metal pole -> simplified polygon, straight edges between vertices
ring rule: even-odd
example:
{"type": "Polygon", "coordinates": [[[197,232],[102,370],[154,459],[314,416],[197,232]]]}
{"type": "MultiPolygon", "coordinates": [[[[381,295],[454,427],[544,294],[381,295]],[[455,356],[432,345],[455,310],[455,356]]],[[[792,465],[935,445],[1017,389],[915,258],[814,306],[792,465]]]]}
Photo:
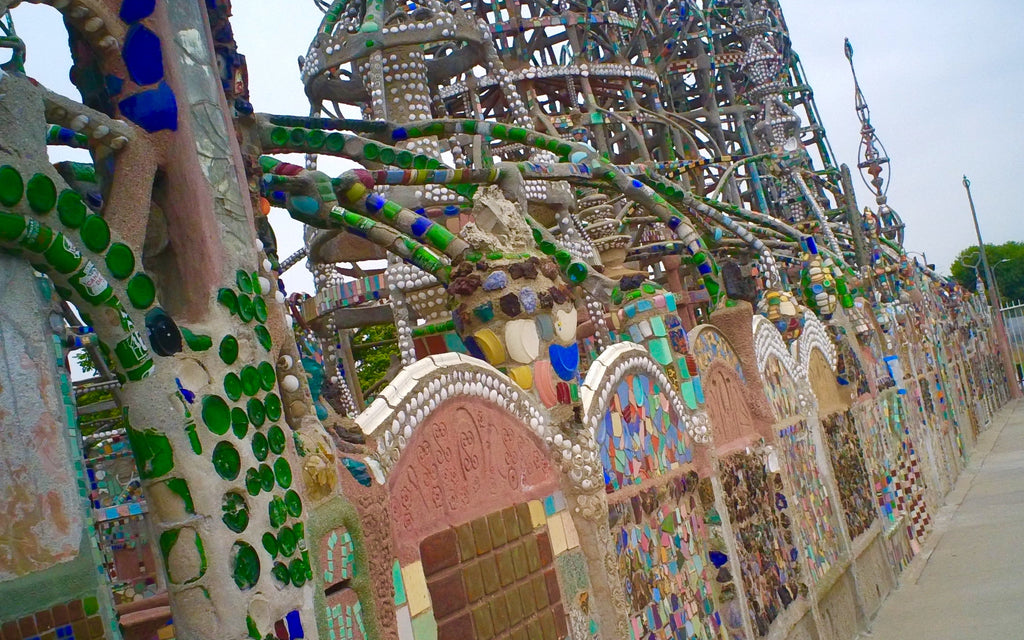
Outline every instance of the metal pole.
{"type": "MultiPolygon", "coordinates": [[[[986,254],[971,190],[970,180],[964,174],[963,184],[967,194],[978,241],[979,249],[986,282],[986,288],[993,317],[994,328],[1003,354],[1004,365],[1009,380],[1016,379],[1016,370],[1012,362],[1012,353],[1011,348],[1003,320],[1001,308],[994,285],[994,280],[986,254]]],[[[1021,391],[1018,385],[1011,385],[1011,397],[1016,398],[1021,397],[1021,391]]]]}
{"type": "Polygon", "coordinates": [[[994,310],[999,310],[1000,306],[998,299],[994,299],[995,293],[992,274],[986,254],[974,203],[971,190],[971,183],[965,174],[963,177],[963,184],[967,192],[968,197],[973,220],[977,236],[986,287],[989,297],[990,304],[994,310]]]}

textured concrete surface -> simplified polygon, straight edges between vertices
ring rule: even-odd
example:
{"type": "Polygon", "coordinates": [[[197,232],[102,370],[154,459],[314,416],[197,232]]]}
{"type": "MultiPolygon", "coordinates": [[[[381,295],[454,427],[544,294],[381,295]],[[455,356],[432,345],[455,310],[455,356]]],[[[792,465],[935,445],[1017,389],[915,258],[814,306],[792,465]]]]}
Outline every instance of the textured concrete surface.
{"type": "Polygon", "coordinates": [[[1024,401],[1017,400],[996,415],[989,429],[982,433],[967,469],[963,473],[938,514],[936,529],[923,550],[900,578],[901,585],[884,604],[864,637],[876,640],[901,640],[919,638],[934,640],[969,638],[986,639],[1024,637],[1024,501],[1024,401]]]}

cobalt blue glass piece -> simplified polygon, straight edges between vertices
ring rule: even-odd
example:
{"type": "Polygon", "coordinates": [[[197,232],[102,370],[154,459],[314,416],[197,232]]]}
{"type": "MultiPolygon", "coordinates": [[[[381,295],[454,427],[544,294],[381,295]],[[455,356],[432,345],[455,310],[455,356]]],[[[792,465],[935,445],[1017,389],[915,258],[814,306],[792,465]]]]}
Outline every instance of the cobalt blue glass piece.
{"type": "Polygon", "coordinates": [[[553,344],[549,346],[549,356],[552,367],[560,379],[567,381],[571,381],[576,379],[579,365],[579,352],[578,343],[574,343],[568,346],[564,346],[553,344]]]}
{"type": "Polygon", "coordinates": [[[290,640],[296,640],[304,638],[304,632],[298,610],[293,610],[286,615],[285,619],[290,640]]]}
{"type": "Polygon", "coordinates": [[[134,24],[128,29],[122,50],[122,55],[131,79],[138,85],[149,85],[160,81],[164,75],[163,63],[160,40],[158,36],[142,24],[134,24]]]}
{"type": "Polygon", "coordinates": [[[123,0],[119,13],[119,16],[126,24],[136,22],[151,15],[155,8],[156,0],[123,0]]]}
{"type": "Polygon", "coordinates": [[[114,75],[107,75],[105,78],[105,83],[107,91],[110,96],[115,96],[120,94],[123,88],[123,79],[120,78],[114,75]]]}
{"type": "Polygon", "coordinates": [[[668,224],[670,228],[674,230],[682,223],[682,219],[676,216],[672,216],[669,220],[668,224]]]}
{"type": "Polygon", "coordinates": [[[633,181],[632,179],[632,185],[634,188],[638,188],[638,189],[643,187],[643,184],[638,180],[634,179],[633,181]]]}
{"type": "Polygon", "coordinates": [[[810,236],[806,237],[806,242],[807,248],[809,253],[816,256],[819,252],[814,238],[810,236]]]}
{"type": "Polygon", "coordinates": [[[376,194],[371,194],[365,199],[365,204],[368,210],[372,212],[376,212],[383,208],[386,202],[384,198],[376,194]]]}
{"type": "Polygon", "coordinates": [[[486,357],[476,341],[475,337],[469,336],[464,336],[463,341],[469,354],[473,357],[486,361],[486,357]]]}
{"type": "Polygon", "coordinates": [[[423,236],[429,229],[432,225],[432,223],[428,218],[420,217],[413,221],[411,228],[412,234],[418,238],[423,236]]]}
{"type": "Polygon", "coordinates": [[[393,140],[398,141],[402,141],[408,139],[408,133],[404,127],[398,127],[392,132],[392,136],[393,140]]]}
{"type": "Polygon", "coordinates": [[[175,95],[169,85],[165,82],[161,82],[157,87],[139,93],[119,101],[119,109],[124,116],[150,133],[163,130],[176,130],[178,113],[175,95]]]}
{"type": "Polygon", "coordinates": [[[785,496],[781,493],[777,491],[775,498],[775,502],[776,508],[780,510],[784,510],[788,508],[788,502],[785,496]]]}
{"type": "Polygon", "coordinates": [[[74,130],[68,128],[60,127],[57,133],[57,138],[60,142],[65,143],[69,143],[75,139],[76,133],[74,130]]]}
{"type": "Polygon", "coordinates": [[[703,275],[707,275],[711,274],[712,270],[710,265],[705,262],[698,265],[698,271],[703,275]]]}
{"type": "Polygon", "coordinates": [[[460,210],[458,206],[454,205],[447,205],[443,211],[444,215],[449,216],[455,216],[459,214],[460,210]]]}
{"type": "Polygon", "coordinates": [[[725,565],[728,561],[728,556],[720,551],[713,550],[709,552],[709,558],[712,563],[716,568],[720,568],[725,565]]]}
{"type": "Polygon", "coordinates": [[[790,560],[794,562],[797,560],[798,556],[798,551],[795,547],[791,549],[790,554],[790,560]]]}

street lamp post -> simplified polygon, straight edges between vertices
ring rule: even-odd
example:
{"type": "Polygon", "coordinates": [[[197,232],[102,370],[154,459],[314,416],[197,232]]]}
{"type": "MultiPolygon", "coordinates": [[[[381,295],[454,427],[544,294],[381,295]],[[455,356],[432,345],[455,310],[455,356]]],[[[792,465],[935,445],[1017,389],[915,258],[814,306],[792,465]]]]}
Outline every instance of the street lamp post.
{"type": "Polygon", "coordinates": [[[978,242],[980,256],[986,288],[989,295],[989,301],[994,311],[998,312],[1000,308],[999,300],[995,296],[995,287],[993,287],[993,275],[986,254],[971,190],[971,183],[965,174],[963,177],[963,184],[967,192],[971,211],[978,242]]]}
{"type": "MultiPolygon", "coordinates": [[[[986,288],[993,316],[993,322],[997,340],[999,342],[1008,381],[1016,379],[1016,370],[1011,360],[1010,345],[1002,317],[1002,313],[993,275],[986,254],[972,193],[970,180],[964,174],[963,179],[963,185],[967,193],[978,242],[980,257],[984,273],[986,288]]],[[[1011,385],[1011,397],[1018,398],[1022,395],[1018,385],[1011,385]]]]}

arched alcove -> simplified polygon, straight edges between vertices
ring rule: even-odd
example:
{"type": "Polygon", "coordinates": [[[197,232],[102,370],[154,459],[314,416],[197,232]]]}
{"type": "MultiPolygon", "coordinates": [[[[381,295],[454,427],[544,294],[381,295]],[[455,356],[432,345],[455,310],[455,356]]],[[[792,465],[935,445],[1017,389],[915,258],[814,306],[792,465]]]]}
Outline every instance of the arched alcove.
{"type": "Polygon", "coordinates": [[[368,461],[384,484],[390,505],[388,527],[393,548],[394,603],[399,630],[411,628],[439,638],[505,637],[538,625],[563,637],[571,624],[592,624],[578,603],[589,600],[590,580],[587,560],[565,490],[579,487],[561,471],[554,430],[547,423],[545,410],[503,374],[482,361],[457,353],[420,361],[406,368],[356,420],[378,448],[368,461]]]}
{"type": "Polygon", "coordinates": [[[659,365],[640,346],[621,344],[604,351],[586,382],[600,388],[585,404],[585,423],[592,424],[601,454],[608,501],[608,532],[615,550],[618,573],[623,585],[629,624],[636,636],[659,635],[713,638],[718,635],[715,569],[706,562],[709,547],[705,522],[707,509],[698,496],[698,471],[692,462],[694,450],[706,446],[694,443],[690,432],[701,434],[707,427],[707,416],[688,408],[659,365]]]}

